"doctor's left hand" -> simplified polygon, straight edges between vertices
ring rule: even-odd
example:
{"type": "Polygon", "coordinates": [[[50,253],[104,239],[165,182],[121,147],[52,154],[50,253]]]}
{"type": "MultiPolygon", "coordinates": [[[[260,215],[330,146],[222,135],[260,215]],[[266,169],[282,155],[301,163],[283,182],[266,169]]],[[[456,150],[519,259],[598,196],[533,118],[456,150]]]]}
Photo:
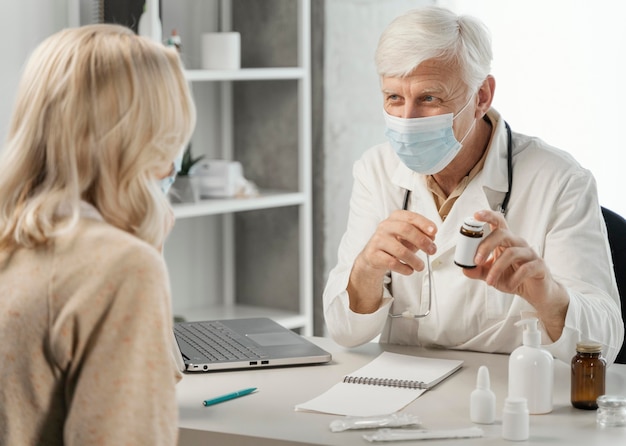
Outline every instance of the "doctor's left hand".
{"type": "Polygon", "coordinates": [[[552,340],[557,340],[561,335],[569,302],[569,296],[565,288],[553,279],[549,269],[542,258],[532,249],[524,239],[514,234],[510,231],[503,215],[499,212],[488,210],[483,210],[475,213],[474,218],[490,225],[491,232],[479,245],[475,258],[477,267],[473,269],[463,269],[464,273],[468,278],[483,280],[489,285],[502,292],[519,295],[531,304],[535,308],[547,331],[552,340]]]}

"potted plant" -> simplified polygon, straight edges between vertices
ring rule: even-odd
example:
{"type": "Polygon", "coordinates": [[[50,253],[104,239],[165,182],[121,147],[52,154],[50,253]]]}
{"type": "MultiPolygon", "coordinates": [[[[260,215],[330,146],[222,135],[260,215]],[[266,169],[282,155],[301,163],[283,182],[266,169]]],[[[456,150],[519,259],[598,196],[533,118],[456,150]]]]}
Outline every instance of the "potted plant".
{"type": "Polygon", "coordinates": [[[199,193],[197,185],[195,183],[193,176],[190,175],[190,171],[193,166],[205,157],[205,155],[201,155],[197,157],[192,156],[192,146],[190,142],[184,151],[181,166],[181,167],[172,186],[170,194],[170,199],[174,202],[195,202],[199,200],[199,193]]]}

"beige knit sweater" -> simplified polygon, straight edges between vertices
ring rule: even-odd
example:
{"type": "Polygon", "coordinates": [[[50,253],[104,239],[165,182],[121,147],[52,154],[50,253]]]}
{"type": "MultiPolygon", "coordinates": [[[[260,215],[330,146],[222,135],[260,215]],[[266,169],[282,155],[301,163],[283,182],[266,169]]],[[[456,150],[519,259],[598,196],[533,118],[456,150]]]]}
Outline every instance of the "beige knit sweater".
{"type": "Polygon", "coordinates": [[[36,249],[21,249],[9,254],[0,252],[0,445],[174,445],[177,438],[177,409],[174,384],[181,378],[171,354],[172,330],[169,282],[163,258],[157,250],[133,236],[105,223],[94,209],[86,211],[75,230],[58,238],[47,247],[36,249]]]}

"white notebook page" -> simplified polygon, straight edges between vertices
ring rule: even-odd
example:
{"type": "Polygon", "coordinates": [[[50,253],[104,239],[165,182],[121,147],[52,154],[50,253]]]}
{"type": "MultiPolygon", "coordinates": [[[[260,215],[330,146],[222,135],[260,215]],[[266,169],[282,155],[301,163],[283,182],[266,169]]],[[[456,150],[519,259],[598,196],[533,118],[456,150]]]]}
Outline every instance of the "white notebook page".
{"type": "MultiPolygon", "coordinates": [[[[313,411],[340,415],[363,416],[383,415],[395,412],[403,408],[427,390],[425,389],[397,388],[379,385],[348,383],[342,381],[312,400],[296,406],[296,411],[313,411]]],[[[359,377],[421,381],[431,387],[461,367],[463,361],[457,360],[425,358],[388,352],[384,352],[365,366],[350,374],[351,377],[359,377]]]]}

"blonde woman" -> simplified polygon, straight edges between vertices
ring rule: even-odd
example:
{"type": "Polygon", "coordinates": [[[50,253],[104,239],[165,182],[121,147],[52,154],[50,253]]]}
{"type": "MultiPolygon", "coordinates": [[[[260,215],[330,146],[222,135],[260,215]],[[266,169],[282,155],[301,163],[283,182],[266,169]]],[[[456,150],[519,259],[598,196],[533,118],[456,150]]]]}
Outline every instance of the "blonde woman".
{"type": "Polygon", "coordinates": [[[176,444],[177,434],[177,410],[174,385],[181,378],[171,355],[172,318],[168,274],[160,250],[173,221],[171,209],[163,191],[175,173],[174,163],[189,139],[195,123],[195,108],[176,52],[142,38],[118,25],[92,25],[60,32],[46,39],[32,54],[21,80],[9,133],[0,161],[0,383],[0,444],[13,445],[57,444],[74,445],[144,445],[176,444]]]}

